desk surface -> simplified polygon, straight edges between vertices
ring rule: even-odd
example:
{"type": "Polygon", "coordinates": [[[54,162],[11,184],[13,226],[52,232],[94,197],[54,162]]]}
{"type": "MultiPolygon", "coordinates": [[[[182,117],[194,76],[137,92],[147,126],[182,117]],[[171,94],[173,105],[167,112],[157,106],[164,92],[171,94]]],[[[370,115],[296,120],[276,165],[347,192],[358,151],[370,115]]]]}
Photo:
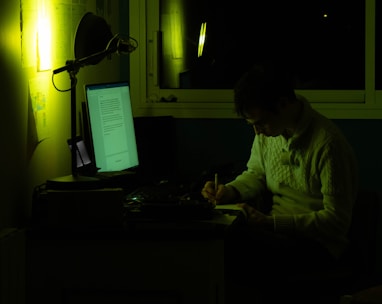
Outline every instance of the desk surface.
{"type": "Polygon", "coordinates": [[[72,224],[69,222],[64,225],[60,222],[56,224],[42,225],[32,225],[27,232],[29,239],[51,240],[86,239],[90,240],[105,239],[164,239],[178,239],[183,240],[190,239],[217,239],[224,238],[224,234],[226,229],[236,218],[241,209],[233,205],[226,205],[222,206],[217,206],[213,212],[213,216],[209,219],[173,219],[147,218],[128,218],[122,223],[118,225],[79,225],[78,223],[72,224]]]}

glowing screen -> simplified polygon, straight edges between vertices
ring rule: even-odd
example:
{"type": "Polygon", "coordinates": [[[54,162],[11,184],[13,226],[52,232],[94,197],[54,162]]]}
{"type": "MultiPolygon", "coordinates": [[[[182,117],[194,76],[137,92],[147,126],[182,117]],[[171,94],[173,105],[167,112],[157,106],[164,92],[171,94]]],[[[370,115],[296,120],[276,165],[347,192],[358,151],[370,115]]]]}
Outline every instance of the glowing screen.
{"type": "Polygon", "coordinates": [[[95,84],[89,84],[85,85],[85,90],[88,108],[89,124],[96,165],[100,172],[120,171],[136,167],[139,163],[132,110],[130,96],[129,86],[127,82],[115,82],[117,83],[95,84]]]}

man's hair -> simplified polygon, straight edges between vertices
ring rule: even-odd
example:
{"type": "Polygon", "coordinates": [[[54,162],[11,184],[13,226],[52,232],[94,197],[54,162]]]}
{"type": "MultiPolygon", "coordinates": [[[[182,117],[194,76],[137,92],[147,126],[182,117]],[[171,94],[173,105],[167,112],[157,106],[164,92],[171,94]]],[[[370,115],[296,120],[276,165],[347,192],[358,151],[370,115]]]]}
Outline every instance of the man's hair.
{"type": "Polygon", "coordinates": [[[247,117],[250,110],[254,108],[258,108],[275,112],[277,110],[277,106],[281,98],[286,98],[289,100],[295,100],[296,98],[292,82],[292,78],[285,66],[278,63],[270,62],[265,62],[256,64],[239,79],[234,88],[234,100],[236,113],[240,116],[247,117]]]}

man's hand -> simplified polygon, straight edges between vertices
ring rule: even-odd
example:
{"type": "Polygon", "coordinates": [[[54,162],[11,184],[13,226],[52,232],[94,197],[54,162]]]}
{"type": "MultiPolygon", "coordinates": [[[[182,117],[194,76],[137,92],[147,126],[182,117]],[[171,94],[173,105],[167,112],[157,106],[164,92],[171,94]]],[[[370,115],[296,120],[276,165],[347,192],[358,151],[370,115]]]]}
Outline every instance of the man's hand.
{"type": "Polygon", "coordinates": [[[257,228],[255,227],[261,228],[272,231],[274,230],[274,226],[273,217],[271,216],[266,215],[250,205],[246,203],[238,203],[237,205],[243,209],[246,212],[247,216],[247,222],[249,227],[250,227],[257,228]]]}
{"type": "Polygon", "coordinates": [[[214,204],[228,204],[233,203],[236,201],[234,200],[239,200],[239,194],[236,190],[235,188],[221,184],[217,185],[217,192],[215,189],[215,182],[213,181],[207,181],[201,191],[202,196],[208,200],[210,202],[214,204]]]}

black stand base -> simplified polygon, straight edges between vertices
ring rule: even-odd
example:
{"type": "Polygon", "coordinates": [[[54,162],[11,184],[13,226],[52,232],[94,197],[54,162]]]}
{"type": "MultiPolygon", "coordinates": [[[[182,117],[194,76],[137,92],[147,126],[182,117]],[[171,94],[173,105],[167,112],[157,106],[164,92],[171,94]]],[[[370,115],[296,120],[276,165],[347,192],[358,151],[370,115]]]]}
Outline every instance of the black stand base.
{"type": "Polygon", "coordinates": [[[103,184],[100,179],[94,177],[82,176],[66,175],[68,176],[64,176],[55,178],[47,180],[46,185],[47,189],[54,190],[80,190],[97,189],[102,188],[103,184]]]}

